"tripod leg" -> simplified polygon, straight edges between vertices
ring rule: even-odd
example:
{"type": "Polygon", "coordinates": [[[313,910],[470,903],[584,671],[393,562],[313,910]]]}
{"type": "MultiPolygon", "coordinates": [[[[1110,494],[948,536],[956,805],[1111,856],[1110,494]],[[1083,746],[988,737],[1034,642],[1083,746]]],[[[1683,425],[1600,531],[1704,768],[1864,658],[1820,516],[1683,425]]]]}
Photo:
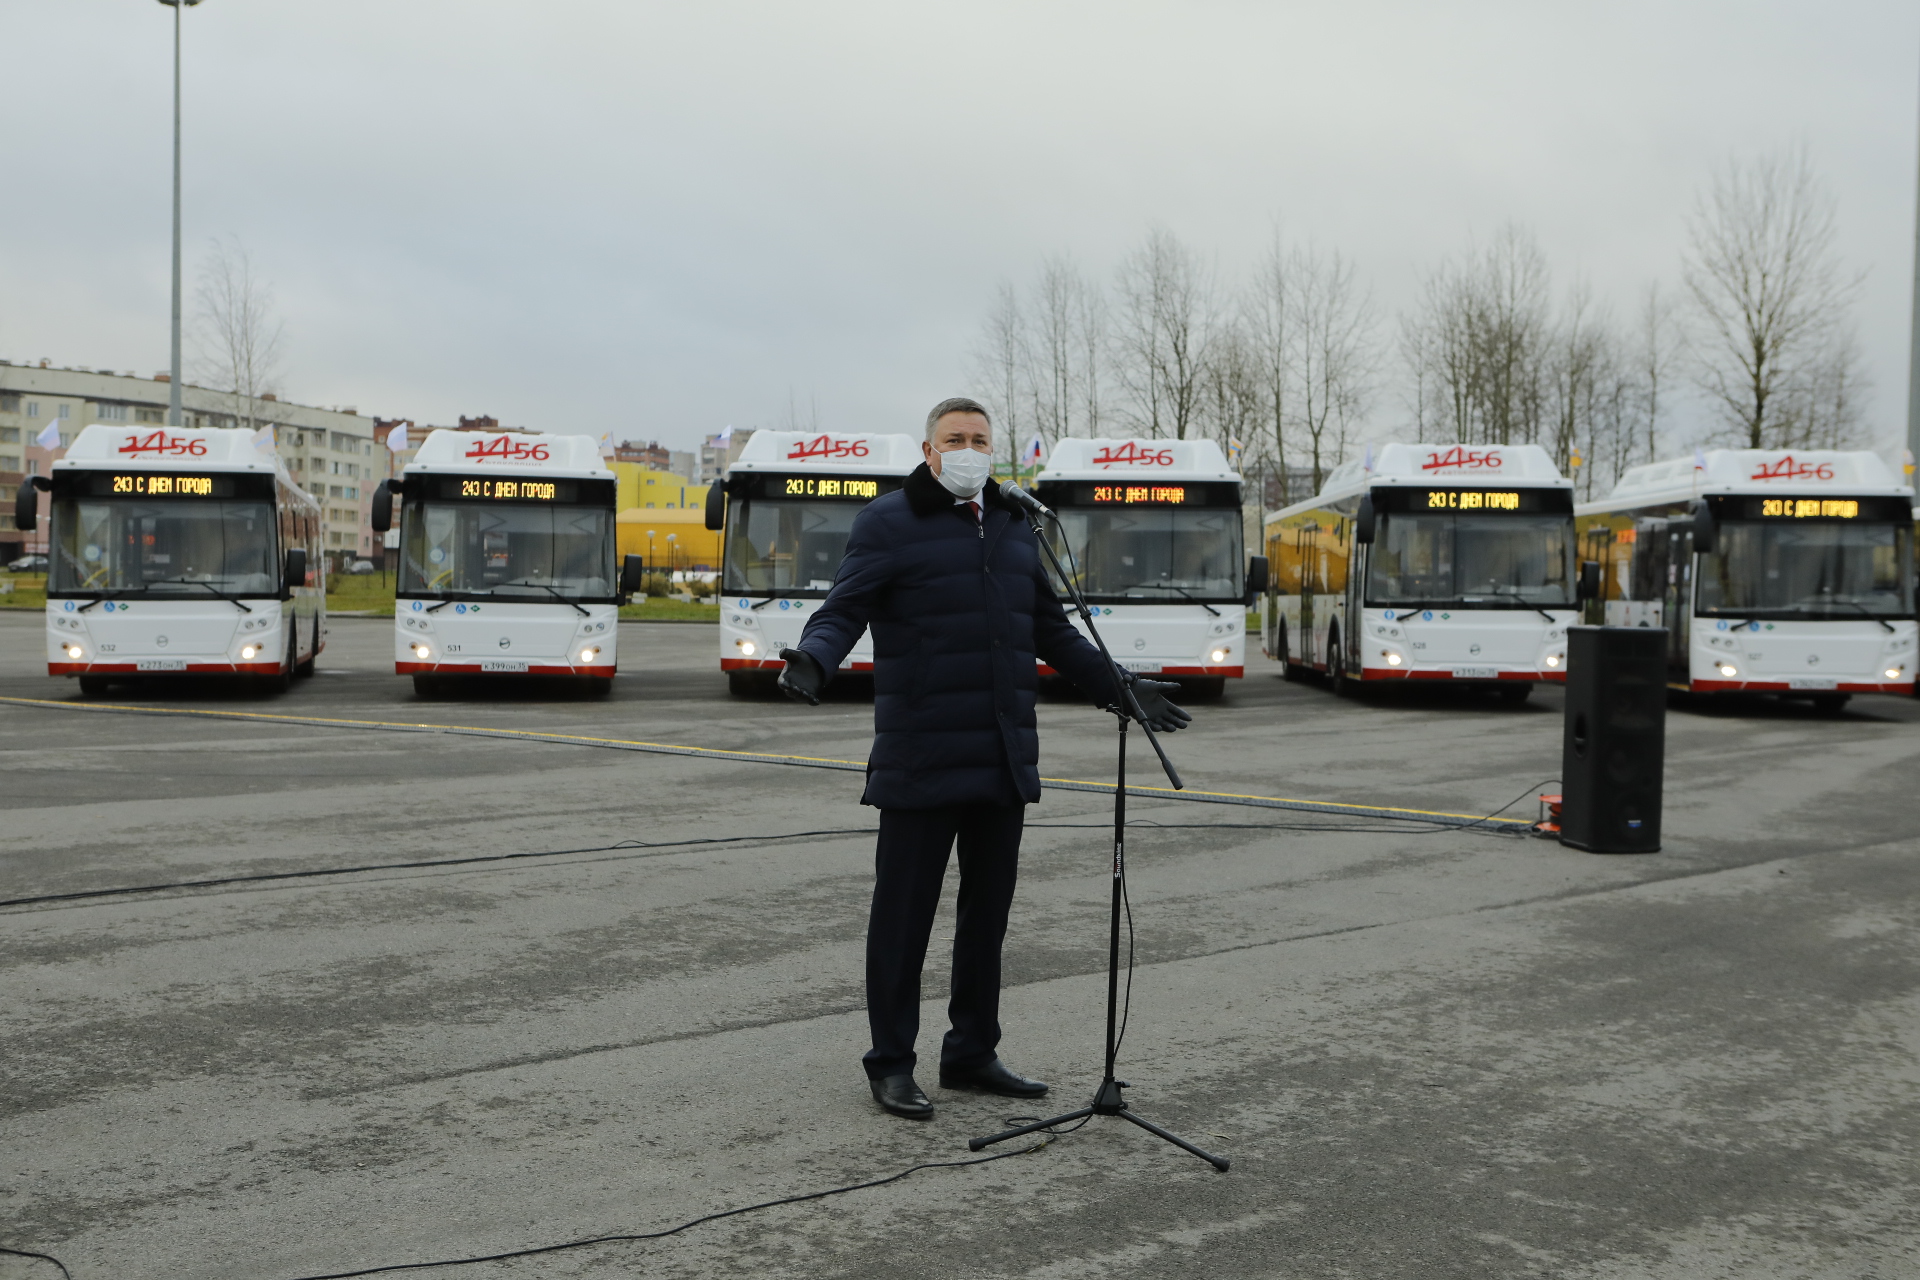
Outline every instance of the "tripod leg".
{"type": "Polygon", "coordinates": [[[988,1137],[969,1139],[968,1146],[971,1151],[978,1151],[989,1145],[1051,1127],[1055,1125],[1093,1115],[1093,1107],[1086,1107],[1071,1112],[1011,1129],[988,1137]]]}
{"type": "Polygon", "coordinates": [[[1118,1113],[1120,1117],[1133,1123],[1172,1144],[1208,1162],[1220,1172],[1228,1171],[1231,1163],[1228,1159],[1213,1155],[1134,1113],[1130,1110],[1123,1110],[1118,1113]]]}

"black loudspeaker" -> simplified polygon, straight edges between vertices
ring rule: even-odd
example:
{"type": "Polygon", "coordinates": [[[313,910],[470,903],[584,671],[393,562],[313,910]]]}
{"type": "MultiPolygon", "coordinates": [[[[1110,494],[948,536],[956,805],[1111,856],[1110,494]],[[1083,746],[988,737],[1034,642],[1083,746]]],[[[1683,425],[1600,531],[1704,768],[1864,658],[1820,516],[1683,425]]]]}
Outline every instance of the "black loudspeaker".
{"type": "Polygon", "coordinates": [[[1646,853],[1659,851],[1663,789],[1668,633],[1665,629],[1593,626],[1570,626],[1563,743],[1561,844],[1596,853],[1646,853]]]}

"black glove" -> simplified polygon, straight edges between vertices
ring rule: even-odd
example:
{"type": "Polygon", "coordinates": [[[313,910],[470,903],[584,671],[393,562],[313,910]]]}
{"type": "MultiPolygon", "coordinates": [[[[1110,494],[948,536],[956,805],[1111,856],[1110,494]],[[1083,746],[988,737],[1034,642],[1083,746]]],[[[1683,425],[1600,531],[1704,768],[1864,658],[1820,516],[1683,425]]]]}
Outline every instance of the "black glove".
{"type": "Polygon", "coordinates": [[[817,660],[805,651],[792,648],[783,648],[779,655],[787,664],[778,679],[778,686],[788,697],[815,706],[819,704],[821,693],[827,681],[826,675],[817,660]]]}
{"type": "Polygon", "coordinates": [[[1148,726],[1158,733],[1172,733],[1191,724],[1191,714],[1169,700],[1168,695],[1180,688],[1176,683],[1151,680],[1135,676],[1130,682],[1133,693],[1148,726]]]}

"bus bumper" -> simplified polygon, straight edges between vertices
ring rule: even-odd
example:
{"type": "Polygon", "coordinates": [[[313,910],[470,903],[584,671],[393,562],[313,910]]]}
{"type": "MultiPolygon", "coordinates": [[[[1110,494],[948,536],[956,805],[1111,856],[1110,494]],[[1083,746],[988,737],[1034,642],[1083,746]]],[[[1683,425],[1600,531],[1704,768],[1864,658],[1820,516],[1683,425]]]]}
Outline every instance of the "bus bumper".
{"type": "Polygon", "coordinates": [[[467,677],[509,675],[614,677],[617,670],[616,664],[585,666],[529,663],[524,671],[486,671],[477,663],[467,664],[395,661],[395,673],[399,675],[434,675],[467,677]]]}
{"type": "Polygon", "coordinates": [[[1752,681],[1694,679],[1690,684],[1680,687],[1692,692],[1711,693],[1740,693],[1744,692],[1817,696],[1824,693],[1882,693],[1912,697],[1915,691],[1915,682],[1911,680],[1900,682],[1849,681],[1837,679],[1831,688],[1796,687],[1787,681],[1756,680],[1752,681]]]}
{"type": "Polygon", "coordinates": [[[1420,668],[1408,669],[1384,667],[1367,667],[1362,669],[1360,679],[1364,681],[1457,681],[1463,683],[1478,683],[1519,681],[1565,683],[1566,675],[1563,670],[1496,670],[1492,675],[1476,676],[1460,676],[1451,668],[1425,669],[1420,668]]]}
{"type": "MultiPolygon", "coordinates": [[[[786,664],[782,659],[776,657],[768,659],[748,658],[721,658],[720,665],[722,671],[747,670],[763,670],[776,671],[783,670],[786,664]]],[[[841,673],[871,673],[873,665],[872,661],[849,661],[837,669],[841,673]]]]}
{"type": "MultiPolygon", "coordinates": [[[[1244,667],[1239,665],[1225,666],[1162,664],[1157,670],[1137,670],[1135,674],[1151,677],[1184,677],[1188,678],[1207,677],[1244,678],[1244,667]]],[[[1044,662],[1036,663],[1038,675],[1042,677],[1054,677],[1060,674],[1044,662]]]]}
{"type": "Polygon", "coordinates": [[[84,662],[48,663],[48,675],[53,676],[112,675],[276,675],[282,672],[283,664],[277,661],[261,663],[238,663],[224,660],[204,661],[188,659],[181,667],[142,670],[138,662],[94,663],[84,662]]]}

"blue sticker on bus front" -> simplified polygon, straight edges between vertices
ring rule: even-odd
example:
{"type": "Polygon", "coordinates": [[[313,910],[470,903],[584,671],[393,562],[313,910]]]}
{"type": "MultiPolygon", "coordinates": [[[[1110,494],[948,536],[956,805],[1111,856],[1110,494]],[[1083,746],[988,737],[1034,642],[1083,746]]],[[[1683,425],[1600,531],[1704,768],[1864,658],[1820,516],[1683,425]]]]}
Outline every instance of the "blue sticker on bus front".
{"type": "Polygon", "coordinates": [[[467,605],[463,603],[459,604],[456,604],[456,614],[465,614],[467,611],[467,605]]]}
{"type": "Polygon", "coordinates": [[[743,598],[738,603],[738,607],[742,609],[746,609],[751,607],[749,601],[743,598]]]}
{"type": "Polygon", "coordinates": [[[116,607],[114,602],[109,601],[105,603],[104,610],[109,613],[114,611],[116,607]]]}
{"type": "Polygon", "coordinates": [[[1395,620],[1396,614],[1394,610],[1389,609],[1382,612],[1384,620],[1389,621],[1395,620]]]}
{"type": "Polygon", "coordinates": [[[65,602],[64,609],[68,612],[72,612],[76,607],[73,601],[70,600],[65,602]]]}
{"type": "Polygon", "coordinates": [[[418,612],[423,608],[423,602],[417,600],[413,602],[412,607],[413,611],[418,612]]]}
{"type": "Polygon", "coordinates": [[[1434,616],[1432,610],[1428,610],[1423,612],[1421,616],[1424,621],[1432,621],[1434,616]]]}
{"type": "Polygon", "coordinates": [[[1717,629],[1721,631],[1727,630],[1729,625],[1727,621],[1721,619],[1717,624],[1717,629]]]}
{"type": "MultiPolygon", "coordinates": [[[[1753,621],[1748,624],[1748,630],[1757,632],[1761,629],[1759,621],[1753,621]]],[[[1772,629],[1770,623],[1767,629],[1772,629]]]]}
{"type": "Polygon", "coordinates": [[[785,599],[781,599],[779,603],[780,609],[784,611],[790,609],[791,605],[789,601],[785,599]]]}

